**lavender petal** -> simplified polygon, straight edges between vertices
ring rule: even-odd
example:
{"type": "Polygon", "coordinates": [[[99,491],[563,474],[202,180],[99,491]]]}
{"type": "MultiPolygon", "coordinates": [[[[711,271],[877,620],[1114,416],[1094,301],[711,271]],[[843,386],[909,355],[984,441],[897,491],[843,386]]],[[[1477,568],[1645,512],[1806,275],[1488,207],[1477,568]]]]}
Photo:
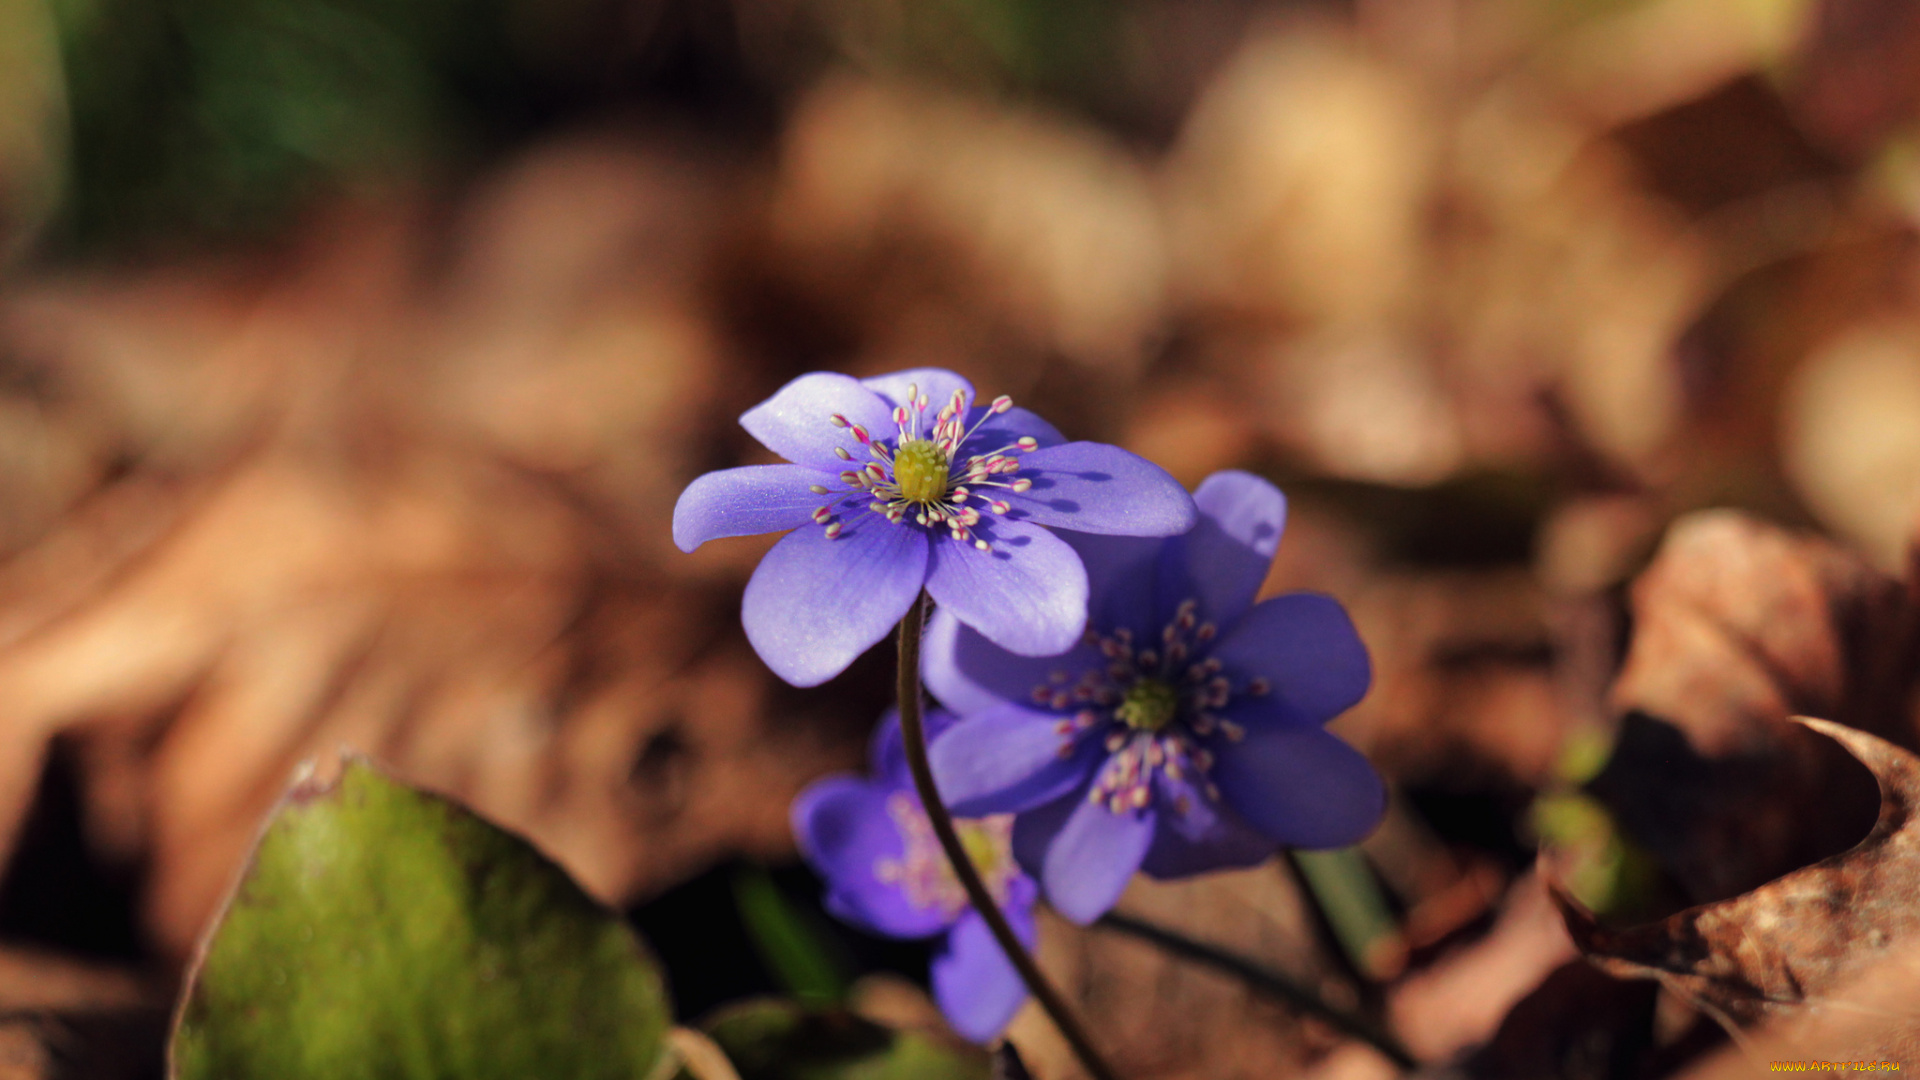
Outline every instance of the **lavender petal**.
{"type": "Polygon", "coordinates": [[[992,545],[984,552],[967,542],[944,539],[933,540],[926,588],[939,605],[1001,647],[1023,656],[1047,656],[1066,652],[1078,642],[1085,628],[1088,595],[1086,573],[1073,549],[1044,529],[1029,523],[1002,519],[984,522],[973,531],[992,545]]]}
{"type": "Polygon", "coordinates": [[[1184,488],[1159,466],[1117,447],[1091,442],[1071,442],[1020,455],[1021,469],[1014,477],[1031,481],[1031,489],[1023,493],[1004,493],[1005,500],[1027,519],[1056,528],[1094,533],[1133,536],[1170,536],[1188,531],[1197,519],[1193,501],[1184,488]]]}
{"type": "Polygon", "coordinates": [[[1308,848],[1334,848],[1357,842],[1368,834],[1384,814],[1385,790],[1381,778],[1362,754],[1315,723],[1297,721],[1249,727],[1240,742],[1214,741],[1216,759],[1211,774],[1229,808],[1247,823],[1278,844],[1308,848]]]}
{"type": "Polygon", "coordinates": [[[704,474],[683,490],[675,506],[672,525],[674,541],[681,551],[691,552],[708,540],[789,530],[806,522],[817,507],[833,503],[839,496],[818,494],[809,489],[814,486],[840,487],[836,481],[817,470],[788,464],[740,467],[704,474]]]}
{"type": "Polygon", "coordinates": [[[1332,597],[1299,591],[1258,603],[1227,631],[1211,655],[1222,662],[1237,687],[1258,676],[1270,684],[1271,707],[1279,707],[1298,719],[1325,722],[1360,701],[1370,685],[1371,669],[1366,650],[1345,610],[1332,597]]]}
{"type": "Polygon", "coordinates": [[[887,522],[877,514],[849,515],[838,538],[828,539],[825,528],[809,525],[787,535],[763,558],[749,582],[743,600],[743,624],[754,649],[776,674],[796,687],[818,685],[843,671],[854,659],[889,633],[918,595],[926,576],[928,554],[925,534],[917,529],[887,522]]]}
{"type": "Polygon", "coordinates": [[[740,424],[760,442],[792,463],[834,473],[872,461],[868,449],[857,440],[850,428],[835,427],[830,418],[837,413],[851,423],[862,425],[875,440],[892,439],[896,433],[891,407],[878,395],[849,376],[832,373],[813,373],[794,379],[770,398],[741,415],[740,424]],[[851,464],[834,453],[836,448],[848,451],[851,464]]]}

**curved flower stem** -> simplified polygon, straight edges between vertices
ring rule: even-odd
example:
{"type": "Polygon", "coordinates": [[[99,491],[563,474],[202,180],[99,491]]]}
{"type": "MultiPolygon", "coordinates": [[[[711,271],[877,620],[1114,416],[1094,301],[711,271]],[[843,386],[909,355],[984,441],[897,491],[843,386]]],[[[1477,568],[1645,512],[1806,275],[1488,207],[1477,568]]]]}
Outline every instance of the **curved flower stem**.
{"type": "Polygon", "coordinates": [[[1404,1071],[1419,1068],[1419,1062],[1390,1034],[1361,1017],[1338,1010],[1312,991],[1284,975],[1246,958],[1186,937],[1170,929],[1116,912],[1109,912],[1094,924],[1143,939],[1171,953],[1237,977],[1257,991],[1276,997],[1302,1012],[1315,1015],[1342,1032],[1374,1048],[1404,1071]]]}
{"type": "Polygon", "coordinates": [[[1097,1080],[1117,1080],[1117,1075],[1100,1056],[1066,1002],[1049,983],[1017,936],[980,878],[964,848],[935,785],[928,757],[922,717],[919,671],[920,642],[929,598],[923,591],[900,624],[898,643],[898,701],[902,739],[914,784],[928,818],[955,875],[964,888],[974,909],[980,914],[1027,987],[1065,1037],[1087,1072],[1097,1080]]]}

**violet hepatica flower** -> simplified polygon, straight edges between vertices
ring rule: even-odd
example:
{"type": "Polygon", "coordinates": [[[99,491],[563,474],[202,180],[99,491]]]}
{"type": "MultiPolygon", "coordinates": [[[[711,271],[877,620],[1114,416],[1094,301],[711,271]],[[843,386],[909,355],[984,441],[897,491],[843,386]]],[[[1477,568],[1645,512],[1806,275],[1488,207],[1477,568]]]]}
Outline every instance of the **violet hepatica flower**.
{"type": "Polygon", "coordinates": [[[1322,594],[1292,593],[1254,604],[1284,526],[1285,498],[1270,483],[1246,473],[1224,472],[1210,476],[1195,494],[1201,517],[1192,533],[1163,540],[1075,537],[1093,585],[1089,629],[1079,646],[1053,658],[1022,657],[999,647],[944,611],[937,611],[927,633],[924,674],[930,691],[964,718],[931,745],[938,786],[958,814],[1017,813],[1014,849],[1058,911],[1077,922],[1088,923],[1112,906],[1135,870],[1168,878],[1259,862],[1281,846],[1327,848],[1357,842],[1377,823],[1384,809],[1383,783],[1365,758],[1321,725],[1362,698],[1371,680],[1367,654],[1341,605],[1322,594]]]}
{"type": "MultiPolygon", "coordinates": [[[[791,808],[793,829],[803,855],[827,881],[827,908],[844,920],[881,935],[899,938],[946,936],[932,963],[933,995],[957,1033],[982,1044],[998,1036],[1028,996],[1023,982],[954,876],[911,783],[896,714],[889,714],[874,738],[871,779],[837,775],[817,781],[800,794],[791,808]]],[[[958,819],[955,826],[982,879],[1019,938],[1031,949],[1036,937],[1032,909],[1039,890],[1021,870],[1009,850],[1013,817],[995,815],[975,820],[958,819]]],[[[930,736],[953,722],[951,715],[932,709],[925,718],[930,736]]]]}
{"type": "Polygon", "coordinates": [[[1065,440],[1051,425],[1003,396],[979,405],[972,385],[953,372],[922,368],[862,381],[829,372],[803,375],[739,418],[746,431],[790,463],[750,466],[702,475],[682,494],[674,511],[674,542],[686,552],[711,539],[792,529],[759,564],[744,595],[742,620],[750,640],[769,668],[794,685],[816,685],[839,673],[899,621],[924,587],[942,609],[1011,653],[1032,656],[1062,652],[1082,636],[1087,612],[1088,580],[1077,553],[1048,529],[1152,538],[1184,532],[1194,524],[1194,506],[1185,491],[1159,467],[1113,446],[1065,440]]]}

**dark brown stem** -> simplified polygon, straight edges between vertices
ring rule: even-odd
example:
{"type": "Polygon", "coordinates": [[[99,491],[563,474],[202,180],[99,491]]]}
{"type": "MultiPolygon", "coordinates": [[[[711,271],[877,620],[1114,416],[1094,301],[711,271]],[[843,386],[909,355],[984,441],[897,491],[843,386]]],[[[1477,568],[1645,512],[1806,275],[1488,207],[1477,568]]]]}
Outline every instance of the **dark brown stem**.
{"type": "Polygon", "coordinates": [[[900,625],[898,641],[898,699],[902,739],[913,781],[928,818],[957,879],[961,882],[974,909],[980,914],[1027,987],[1069,1043],[1084,1067],[1097,1080],[1117,1080],[1117,1075],[1101,1058],[1066,1002],[1049,983],[1017,936],[980,878],[959,837],[936,788],[929,763],[922,718],[919,667],[920,643],[928,599],[922,592],[900,625]]]}

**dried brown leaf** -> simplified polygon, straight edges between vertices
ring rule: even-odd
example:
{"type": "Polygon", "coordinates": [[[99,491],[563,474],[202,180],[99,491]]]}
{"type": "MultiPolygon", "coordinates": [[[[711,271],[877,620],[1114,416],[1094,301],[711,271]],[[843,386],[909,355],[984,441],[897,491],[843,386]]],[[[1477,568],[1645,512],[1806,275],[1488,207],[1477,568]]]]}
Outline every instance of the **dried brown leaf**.
{"type": "Polygon", "coordinates": [[[1388,1004],[1391,1023],[1417,1058],[1442,1062],[1491,1038],[1515,1004],[1526,998],[1554,969],[1574,957],[1537,877],[1529,874],[1510,889],[1507,904],[1491,931],[1483,938],[1448,954],[1436,964],[1414,975],[1395,988],[1388,1004]]]}
{"type": "MultiPolygon", "coordinates": [[[[1287,1008],[1256,993],[1239,980],[1181,959],[1137,938],[1100,928],[1080,929],[1048,914],[1040,923],[1039,960],[1057,985],[1065,989],[1109,1056],[1131,1080],[1236,1080],[1295,1075],[1330,1041],[1299,1021],[1287,1008]]],[[[1328,998],[1353,1008],[1352,988],[1334,976],[1330,962],[1313,948],[1306,901],[1288,876],[1271,865],[1164,883],[1137,876],[1121,901],[1124,912],[1302,979],[1328,998]]],[[[1063,1040],[1035,1005],[1029,1004],[1016,1018],[1008,1033],[1036,1080],[1074,1080],[1084,1076],[1063,1040]]]]}
{"type": "Polygon", "coordinates": [[[1835,544],[1731,511],[1708,511],[1684,517],[1672,526],[1654,561],[1632,587],[1633,640],[1610,696],[1613,708],[1627,715],[1613,757],[1592,786],[1632,837],[1656,855],[1693,901],[1702,902],[1731,896],[1849,846],[1870,828],[1876,802],[1858,766],[1831,744],[1786,721],[1793,712],[1824,715],[1900,742],[1911,741],[1904,700],[1912,681],[1913,607],[1901,585],[1835,544]]]}
{"type": "Polygon", "coordinates": [[[1653,977],[1723,1020],[1740,1026],[1793,1012],[1836,991],[1891,950],[1920,940],[1920,909],[1912,901],[1920,887],[1920,824],[1915,815],[1915,801],[1920,798],[1920,758],[1871,734],[1823,720],[1796,717],[1799,723],[1840,743],[1874,774],[1881,793],[1880,816],[1867,838],[1850,850],[1803,868],[1735,898],[1690,908],[1659,922],[1620,930],[1605,928],[1565,893],[1553,891],[1571,936],[1588,958],[1606,971],[1623,977],[1653,977]]]}

